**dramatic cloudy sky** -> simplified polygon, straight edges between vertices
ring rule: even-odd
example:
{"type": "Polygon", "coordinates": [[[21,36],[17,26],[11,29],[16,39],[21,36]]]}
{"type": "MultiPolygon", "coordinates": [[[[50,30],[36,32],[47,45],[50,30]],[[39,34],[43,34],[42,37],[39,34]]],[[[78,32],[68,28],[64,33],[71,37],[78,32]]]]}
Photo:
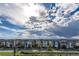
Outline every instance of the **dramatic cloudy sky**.
{"type": "Polygon", "coordinates": [[[6,39],[12,39],[19,38],[26,39],[24,38],[29,39],[53,39],[68,38],[72,39],[73,38],[79,38],[79,4],[77,3],[72,3],[74,4],[70,3],[39,3],[41,4],[35,3],[16,3],[18,4],[11,3],[7,4],[9,3],[0,3],[0,40],[1,38],[6,39]]]}

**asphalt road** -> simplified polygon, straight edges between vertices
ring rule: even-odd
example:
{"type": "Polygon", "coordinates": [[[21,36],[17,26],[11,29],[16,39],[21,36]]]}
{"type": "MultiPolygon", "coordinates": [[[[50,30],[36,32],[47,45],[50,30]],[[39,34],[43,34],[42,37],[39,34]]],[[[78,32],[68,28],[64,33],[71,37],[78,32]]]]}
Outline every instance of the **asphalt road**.
{"type": "Polygon", "coordinates": [[[0,52],[13,52],[13,50],[0,50],[0,52]]]}
{"type": "MultiPolygon", "coordinates": [[[[79,51],[55,51],[57,50],[51,52],[61,52],[72,53],[70,52],[75,53],[79,53],[79,51]]],[[[0,50],[0,52],[13,52],[15,50],[0,50]]],[[[25,50],[23,51],[28,51],[37,52],[40,50],[25,50]]],[[[42,50],[44,51],[40,51],[41,52],[46,52],[46,50],[42,50]]],[[[52,51],[47,51],[50,52],[52,51]]],[[[22,50],[21,49],[21,51],[22,51],[22,50]]]]}

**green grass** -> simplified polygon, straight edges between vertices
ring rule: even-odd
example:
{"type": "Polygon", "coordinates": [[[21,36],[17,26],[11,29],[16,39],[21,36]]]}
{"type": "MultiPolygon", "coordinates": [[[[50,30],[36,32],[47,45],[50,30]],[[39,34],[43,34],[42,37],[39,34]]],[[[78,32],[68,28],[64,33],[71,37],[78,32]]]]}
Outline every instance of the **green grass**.
{"type": "MultiPolygon", "coordinates": [[[[45,51],[47,50],[42,51],[38,51],[26,50],[21,50],[23,51],[18,51],[16,52],[16,56],[79,56],[79,50],[78,52],[74,52],[62,51],[63,52],[59,51],[61,52],[49,51],[45,51]]],[[[0,56],[13,56],[13,52],[0,52],[0,56]]]]}
{"type": "Polygon", "coordinates": [[[19,53],[19,55],[26,56],[79,56],[79,53],[73,52],[75,53],[71,52],[63,52],[65,51],[61,52],[47,51],[43,51],[45,52],[40,51],[36,52],[28,51],[23,51],[19,53]]]}
{"type": "Polygon", "coordinates": [[[0,52],[0,56],[13,56],[13,52],[0,52]]]}

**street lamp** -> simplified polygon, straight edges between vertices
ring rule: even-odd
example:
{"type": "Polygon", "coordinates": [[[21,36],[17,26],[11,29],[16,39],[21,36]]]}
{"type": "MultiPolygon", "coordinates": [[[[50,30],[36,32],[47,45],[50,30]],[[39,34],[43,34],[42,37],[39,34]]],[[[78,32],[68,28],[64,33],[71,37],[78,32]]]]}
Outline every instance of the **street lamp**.
{"type": "MultiPolygon", "coordinates": [[[[21,35],[25,33],[25,31],[21,33],[18,32],[16,32],[20,34],[16,35],[16,36],[13,41],[13,53],[15,57],[16,55],[16,39],[20,37],[21,35]]],[[[26,28],[25,27],[25,29],[26,29],[26,28]]]]}
{"type": "Polygon", "coordinates": [[[16,56],[16,40],[14,38],[14,47],[13,48],[14,56],[16,56]]]}
{"type": "Polygon", "coordinates": [[[13,53],[15,57],[16,55],[16,39],[22,35],[24,33],[20,33],[15,39],[14,37],[13,44],[13,53]]]}

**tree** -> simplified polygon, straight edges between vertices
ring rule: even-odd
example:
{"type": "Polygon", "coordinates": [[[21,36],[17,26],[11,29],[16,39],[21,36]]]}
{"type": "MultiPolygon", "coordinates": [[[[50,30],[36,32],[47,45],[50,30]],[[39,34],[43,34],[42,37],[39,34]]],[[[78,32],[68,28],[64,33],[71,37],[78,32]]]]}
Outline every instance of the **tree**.
{"type": "Polygon", "coordinates": [[[0,42],[0,48],[4,48],[5,46],[3,42],[0,42]]]}
{"type": "Polygon", "coordinates": [[[47,49],[50,51],[52,50],[52,44],[49,40],[47,49]]]}

